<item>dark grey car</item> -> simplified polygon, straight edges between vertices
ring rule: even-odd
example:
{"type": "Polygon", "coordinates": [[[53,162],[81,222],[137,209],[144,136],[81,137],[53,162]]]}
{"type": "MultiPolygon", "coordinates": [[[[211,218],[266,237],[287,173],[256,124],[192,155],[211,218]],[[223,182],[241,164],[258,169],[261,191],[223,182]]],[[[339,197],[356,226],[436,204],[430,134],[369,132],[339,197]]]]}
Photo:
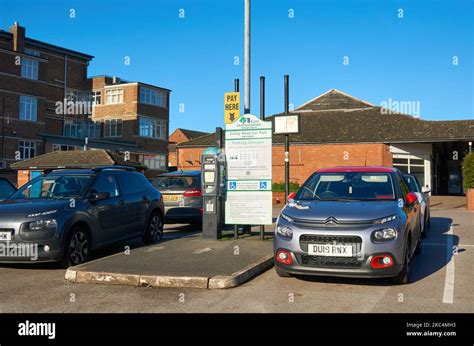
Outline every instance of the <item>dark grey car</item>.
{"type": "Polygon", "coordinates": [[[304,274],[370,278],[391,277],[398,284],[408,283],[412,256],[421,251],[420,207],[416,195],[410,192],[400,171],[390,167],[338,167],[320,170],[312,175],[289,201],[282,211],[277,221],[274,240],[275,266],[278,275],[304,274]]]}
{"type": "Polygon", "coordinates": [[[148,244],[161,240],[163,233],[163,224],[164,208],[160,193],[151,185],[143,175],[129,168],[113,166],[94,169],[60,170],[38,177],[26,184],[10,197],[0,203],[0,262],[60,261],[64,266],[77,265],[90,259],[90,252],[94,249],[139,236],[148,244]],[[35,252],[35,259],[30,253],[35,252]]]}
{"type": "Polygon", "coordinates": [[[175,171],[177,172],[166,173],[155,177],[152,184],[156,188],[162,193],[165,209],[165,223],[189,223],[200,224],[202,221],[202,213],[203,203],[201,187],[201,171],[175,171]]]}
{"type": "Polygon", "coordinates": [[[15,186],[8,180],[4,178],[0,178],[0,200],[4,199],[11,195],[17,190],[15,186]]]}

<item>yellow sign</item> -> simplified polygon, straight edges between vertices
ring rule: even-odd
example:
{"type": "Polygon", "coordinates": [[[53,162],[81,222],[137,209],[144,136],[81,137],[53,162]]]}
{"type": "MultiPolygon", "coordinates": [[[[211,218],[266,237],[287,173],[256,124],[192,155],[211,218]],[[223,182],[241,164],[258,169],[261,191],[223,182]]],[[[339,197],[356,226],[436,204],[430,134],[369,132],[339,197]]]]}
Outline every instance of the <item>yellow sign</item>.
{"type": "Polygon", "coordinates": [[[236,121],[240,118],[240,93],[238,92],[226,92],[228,93],[224,93],[224,124],[228,124],[232,123],[236,121]]]}

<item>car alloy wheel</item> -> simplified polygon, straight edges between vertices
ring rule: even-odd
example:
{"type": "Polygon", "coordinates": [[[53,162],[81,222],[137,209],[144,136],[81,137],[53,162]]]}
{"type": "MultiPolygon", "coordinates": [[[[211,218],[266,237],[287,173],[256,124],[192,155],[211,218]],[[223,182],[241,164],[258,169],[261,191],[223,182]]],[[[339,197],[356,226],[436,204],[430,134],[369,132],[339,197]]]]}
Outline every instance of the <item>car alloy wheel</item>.
{"type": "Polygon", "coordinates": [[[76,231],[70,241],[69,247],[70,259],[72,264],[75,265],[83,263],[88,259],[89,255],[89,244],[87,235],[82,231],[76,231]]]}
{"type": "Polygon", "coordinates": [[[161,241],[163,237],[163,223],[159,215],[157,214],[153,214],[150,220],[148,229],[150,241],[153,243],[161,241]]]}
{"type": "Polygon", "coordinates": [[[410,252],[411,245],[409,241],[405,250],[405,255],[404,264],[402,270],[398,275],[393,278],[393,282],[400,285],[403,284],[408,284],[409,282],[410,268],[410,259],[411,261],[410,252]]]}

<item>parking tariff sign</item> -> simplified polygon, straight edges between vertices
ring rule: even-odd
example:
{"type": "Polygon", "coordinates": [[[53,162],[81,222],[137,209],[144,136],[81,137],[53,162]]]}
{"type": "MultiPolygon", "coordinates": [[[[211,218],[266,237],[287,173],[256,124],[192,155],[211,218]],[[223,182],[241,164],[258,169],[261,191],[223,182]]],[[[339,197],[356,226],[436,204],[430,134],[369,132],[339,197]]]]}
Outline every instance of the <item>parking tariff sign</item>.
{"type": "Polygon", "coordinates": [[[227,190],[225,202],[225,220],[226,224],[259,225],[272,225],[272,193],[271,189],[272,183],[272,125],[271,121],[263,121],[251,114],[247,114],[240,117],[238,121],[226,125],[225,150],[227,169],[227,190]]]}

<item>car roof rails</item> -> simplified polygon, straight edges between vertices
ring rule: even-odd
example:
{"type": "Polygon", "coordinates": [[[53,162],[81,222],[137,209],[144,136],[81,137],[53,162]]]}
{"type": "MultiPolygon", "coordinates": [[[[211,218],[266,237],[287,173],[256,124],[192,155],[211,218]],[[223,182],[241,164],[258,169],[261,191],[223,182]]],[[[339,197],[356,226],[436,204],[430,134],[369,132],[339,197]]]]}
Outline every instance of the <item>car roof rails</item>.
{"type": "Polygon", "coordinates": [[[98,172],[104,171],[107,170],[117,170],[132,171],[136,171],[136,168],[135,168],[131,166],[125,166],[114,165],[110,166],[100,166],[93,168],[93,171],[98,172]]]}

